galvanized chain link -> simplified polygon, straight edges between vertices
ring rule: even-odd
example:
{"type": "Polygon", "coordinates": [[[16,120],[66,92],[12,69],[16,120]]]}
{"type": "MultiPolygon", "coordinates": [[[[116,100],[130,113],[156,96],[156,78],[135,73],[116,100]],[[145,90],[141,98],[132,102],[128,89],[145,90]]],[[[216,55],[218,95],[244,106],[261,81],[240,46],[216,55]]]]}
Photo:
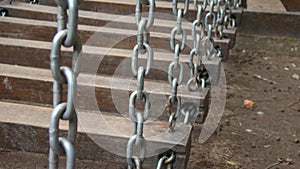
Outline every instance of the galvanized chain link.
{"type": "Polygon", "coordinates": [[[235,3],[233,3],[229,0],[225,0],[224,11],[225,15],[224,16],[224,25],[226,29],[231,28],[237,27],[236,26],[236,21],[232,16],[232,8],[234,4],[235,3]]]}
{"type": "Polygon", "coordinates": [[[29,4],[39,4],[39,0],[30,0],[26,2],[29,4]]]}
{"type": "Polygon", "coordinates": [[[137,44],[134,46],[132,54],[131,68],[134,76],[137,76],[137,89],[131,93],[129,100],[129,116],[133,124],[133,135],[129,140],[127,144],[126,154],[128,169],[136,168],[141,169],[142,167],[142,163],[145,157],[146,145],[146,141],[143,135],[143,130],[144,124],[147,120],[149,116],[150,108],[150,101],[149,94],[144,89],[144,79],[149,73],[152,65],[154,53],[152,48],[149,42],[150,36],[149,29],[153,26],[154,20],[154,16],[155,0],[136,0],[136,11],[135,15],[136,19],[136,23],[138,27],[137,40],[137,44]],[[146,69],[142,66],[138,66],[138,54],[144,54],[147,53],[147,60],[146,69]],[[136,112],[135,108],[136,104],[136,101],[144,101],[144,112],[136,112]],[[147,19],[141,18],[142,10],[142,5],[149,6],[149,11],[147,19]],[[138,155],[133,153],[137,151],[138,155]],[[134,148],[136,151],[133,151],[134,148]]]}
{"type": "Polygon", "coordinates": [[[172,150],[171,155],[166,154],[161,157],[158,161],[158,163],[156,169],[161,169],[164,167],[162,166],[167,166],[167,169],[171,169],[173,168],[173,164],[176,158],[175,151],[174,153],[172,150]]]}
{"type": "Polygon", "coordinates": [[[177,94],[177,90],[178,86],[182,84],[183,78],[183,65],[181,61],[180,60],[180,53],[185,49],[187,36],[186,30],[183,28],[182,24],[182,20],[183,16],[187,14],[189,7],[189,0],[185,0],[184,3],[184,8],[182,9],[178,9],[178,0],[173,0],[173,4],[172,8],[173,14],[178,17],[177,18],[176,26],[172,29],[170,37],[170,47],[174,53],[174,60],[169,64],[168,71],[168,80],[169,82],[172,86],[172,94],[169,98],[167,103],[167,107],[169,110],[169,132],[174,132],[174,129],[176,124],[176,120],[178,117],[180,112],[181,104],[181,99],[177,94]],[[177,43],[176,40],[176,35],[181,35],[181,43],[177,43]],[[178,71],[178,77],[175,77],[173,73],[176,69],[180,69],[178,71]]]}
{"type": "MultiPolygon", "coordinates": [[[[179,12],[178,14],[178,10],[179,10],[181,9],[178,9],[178,0],[173,0],[172,7],[173,15],[178,16],[179,12]]],[[[182,9],[181,10],[183,10],[182,16],[181,17],[187,14],[189,7],[189,0],[184,0],[184,8],[182,9]]]]}
{"type": "Polygon", "coordinates": [[[2,8],[0,12],[2,18],[3,17],[9,16],[9,12],[6,8],[2,8]]]}
{"type": "MultiPolygon", "coordinates": [[[[194,1],[194,5],[197,10],[197,14],[192,26],[192,37],[194,41],[194,46],[192,50],[191,48],[190,55],[190,60],[189,64],[190,70],[190,78],[188,82],[187,83],[188,90],[193,92],[198,91],[202,88],[204,88],[205,84],[203,79],[199,79],[199,74],[201,74],[201,70],[200,67],[202,64],[202,57],[200,54],[200,43],[202,39],[203,39],[205,35],[205,31],[204,24],[206,18],[203,18],[204,22],[203,22],[201,17],[203,12],[205,12],[205,8],[207,7],[207,3],[211,3],[212,1],[210,2],[206,0],[204,0],[203,5],[199,5],[196,1],[194,1]],[[198,57],[198,61],[194,60],[196,55],[198,57]],[[198,27],[199,30],[200,28],[200,31],[196,31],[198,27]]],[[[210,11],[211,15],[213,15],[212,11],[210,11]]]]}
{"type": "Polygon", "coordinates": [[[50,55],[51,65],[51,69],[52,75],[54,79],[53,86],[53,105],[54,109],[51,115],[50,121],[49,136],[49,142],[50,146],[49,155],[49,169],[58,169],[58,156],[64,153],[66,154],[66,169],[73,169],[75,165],[75,154],[74,143],[76,138],[77,132],[77,115],[75,111],[74,104],[74,96],[76,89],[77,80],[76,80],[79,73],[79,55],[81,51],[82,47],[81,40],[78,34],[77,29],[78,7],[78,0],[71,0],[65,1],[61,0],[56,0],[58,7],[57,21],[58,23],[58,31],[54,37],[52,42],[52,46],[50,55]],[[61,57],[61,46],[68,47],[73,47],[73,53],[72,68],[65,66],[61,66],[59,65],[61,57]],[[59,136],[59,121],[64,120],[69,121],[69,125],[68,134],[67,138],[59,136]],[[62,95],[62,85],[67,83],[67,98],[66,102],[63,102],[62,95]],[[66,26],[67,9],[70,10],[68,18],[68,29],[66,26]]]}
{"type": "Polygon", "coordinates": [[[126,152],[127,152],[127,159],[128,169],[137,168],[141,168],[144,159],[146,148],[146,142],[143,136],[143,126],[144,122],[148,119],[149,115],[150,107],[150,103],[149,94],[145,91],[144,90],[144,81],[145,71],[143,67],[141,66],[138,71],[137,80],[137,90],[136,90],[130,95],[129,106],[129,116],[131,120],[133,123],[133,136],[129,139],[126,152]],[[136,100],[140,101],[144,100],[144,110],[143,114],[140,112],[135,112],[135,106],[136,100]],[[134,147],[138,148],[139,152],[139,154],[134,156],[133,155],[133,147],[134,147]]]}
{"type": "Polygon", "coordinates": [[[131,66],[134,76],[138,75],[137,74],[138,68],[138,54],[143,54],[147,53],[148,58],[147,61],[146,71],[145,75],[148,75],[149,72],[153,61],[153,50],[150,45],[149,43],[150,35],[149,31],[152,26],[153,26],[154,20],[154,15],[155,1],[153,0],[137,0],[136,3],[136,11],[135,13],[136,23],[138,27],[137,42],[137,43],[133,49],[131,66]],[[141,17],[142,11],[142,5],[146,5],[149,6],[148,18],[146,19],[141,17]]]}

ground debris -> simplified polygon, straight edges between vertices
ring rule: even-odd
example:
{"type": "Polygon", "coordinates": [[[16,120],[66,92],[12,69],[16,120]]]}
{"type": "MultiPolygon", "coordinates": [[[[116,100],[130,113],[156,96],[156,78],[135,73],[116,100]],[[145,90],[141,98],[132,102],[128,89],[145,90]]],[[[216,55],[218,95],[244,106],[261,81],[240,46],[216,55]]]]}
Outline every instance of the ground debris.
{"type": "Polygon", "coordinates": [[[254,77],[261,80],[268,82],[271,84],[276,84],[278,83],[274,81],[261,76],[262,75],[259,75],[255,74],[254,77]]]}
{"type": "Polygon", "coordinates": [[[255,104],[256,103],[251,100],[244,100],[244,107],[248,109],[252,109],[255,105],[255,104]]]}
{"type": "Polygon", "coordinates": [[[294,73],[292,76],[293,79],[298,80],[300,79],[300,76],[299,75],[294,73]]]}
{"type": "Polygon", "coordinates": [[[272,164],[265,168],[266,169],[270,169],[278,165],[283,164],[289,165],[293,164],[293,163],[292,159],[287,158],[287,159],[280,158],[276,160],[278,161],[277,162],[272,164]]]}

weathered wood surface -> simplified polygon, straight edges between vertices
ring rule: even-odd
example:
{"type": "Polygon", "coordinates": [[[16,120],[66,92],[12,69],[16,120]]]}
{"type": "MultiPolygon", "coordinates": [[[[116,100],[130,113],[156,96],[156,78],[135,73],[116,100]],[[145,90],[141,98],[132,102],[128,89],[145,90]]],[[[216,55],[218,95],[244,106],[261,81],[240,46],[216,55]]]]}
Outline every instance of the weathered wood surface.
{"type": "MultiPolygon", "coordinates": [[[[108,28],[115,28],[136,30],[137,28],[134,15],[128,16],[95,12],[87,11],[79,11],[79,24],[87,25],[100,26],[104,26],[108,28]]],[[[56,7],[52,7],[40,5],[32,5],[21,3],[13,3],[15,4],[5,6],[10,12],[10,16],[13,17],[23,18],[30,19],[35,19],[49,21],[56,21],[56,13],[57,9],[56,7]]],[[[170,33],[172,27],[176,25],[176,18],[172,16],[171,18],[165,19],[155,19],[153,28],[151,28],[151,31],[156,32],[170,33]]],[[[233,48],[235,43],[236,34],[237,28],[230,28],[228,29],[224,29],[223,36],[230,39],[230,48],[233,48]]],[[[183,22],[183,27],[187,30],[187,34],[191,34],[192,23],[188,22],[183,22]]],[[[219,39],[215,38],[217,41],[219,39]]]]}
{"type": "MultiPolygon", "coordinates": [[[[118,162],[126,166],[124,157],[113,154],[107,151],[111,148],[121,152],[125,151],[127,142],[132,133],[130,132],[132,123],[129,119],[121,117],[108,116],[84,112],[78,112],[78,117],[81,122],[79,126],[76,144],[77,158],[82,159],[99,161],[105,160],[112,163],[118,162]],[[121,125],[123,127],[117,127],[121,125]]],[[[43,153],[48,153],[48,133],[49,121],[52,108],[47,108],[43,107],[12,103],[0,102],[0,132],[1,148],[18,149],[24,151],[43,153]]],[[[168,124],[159,122],[151,122],[144,125],[144,133],[148,146],[154,149],[147,151],[161,151],[162,148],[169,147],[173,147],[173,150],[177,152],[177,156],[175,168],[180,169],[184,168],[189,158],[191,130],[191,126],[180,124],[178,125],[177,132],[182,134],[180,139],[176,139],[177,135],[166,132],[168,124]],[[158,133],[164,133],[161,135],[158,133]]],[[[155,168],[157,161],[157,156],[146,158],[144,165],[145,168],[155,168]]],[[[60,129],[65,132],[61,132],[65,134],[69,125],[64,121],[60,121],[60,129]]]]}
{"type": "MultiPolygon", "coordinates": [[[[108,76],[101,76],[81,75],[78,77],[77,98],[76,106],[81,109],[92,110],[99,110],[104,112],[108,112],[112,115],[120,116],[128,113],[129,94],[136,89],[136,81],[129,78],[124,78],[108,76]]],[[[26,67],[0,64],[0,81],[2,82],[0,86],[0,96],[1,100],[12,100],[22,102],[47,105],[52,105],[52,77],[50,73],[50,70],[26,67]]],[[[154,118],[162,116],[161,118],[165,119],[168,115],[165,105],[171,92],[171,86],[167,83],[149,81],[145,81],[145,90],[150,93],[150,101],[152,105],[156,105],[152,108],[153,114],[149,117],[154,118]]],[[[201,93],[195,92],[188,92],[184,85],[178,90],[178,95],[182,97],[182,102],[192,102],[196,105],[198,105],[202,115],[205,115],[207,111],[203,105],[203,101],[205,101],[208,96],[208,89],[203,89],[201,93]]],[[[63,98],[66,99],[66,89],[63,93],[63,98]]]]}
{"type": "MultiPolygon", "coordinates": [[[[117,28],[130,29],[136,30],[137,28],[134,15],[127,16],[114,14],[110,14],[98,12],[86,11],[80,10],[78,15],[79,19],[77,23],[85,25],[102,26],[117,28]]],[[[9,5],[1,5],[8,9],[11,17],[14,17],[30,19],[34,19],[50,21],[56,21],[56,15],[57,7],[54,7],[42,5],[31,5],[29,4],[17,2],[9,5]]],[[[176,18],[177,17],[173,16],[167,19],[155,19],[153,28],[151,28],[151,31],[159,32],[170,33],[170,30],[166,28],[171,28],[176,25],[176,18]]],[[[236,34],[236,29],[224,29],[224,36],[232,38],[232,36],[236,34]]],[[[188,22],[183,22],[183,26],[187,31],[188,34],[190,34],[192,26],[192,23],[188,22]]]]}
{"type": "MultiPolygon", "coordinates": [[[[38,41],[22,39],[8,38],[4,38],[0,37],[0,50],[3,52],[0,56],[0,62],[8,64],[48,69],[50,68],[50,56],[51,42],[38,41]]],[[[118,49],[114,48],[112,49],[103,47],[83,46],[81,57],[84,57],[82,65],[89,65],[84,68],[83,72],[94,74],[98,73],[99,74],[125,76],[133,76],[130,67],[131,63],[132,50],[126,49],[118,49]],[[115,72],[117,68],[124,70],[122,71],[115,72]]],[[[165,80],[167,79],[167,72],[169,63],[173,61],[174,56],[171,52],[167,52],[155,51],[154,61],[153,65],[155,69],[151,70],[150,74],[147,77],[148,79],[165,80]]],[[[71,66],[72,59],[72,49],[62,47],[61,58],[61,65],[71,66]]],[[[184,64],[186,69],[189,61],[189,55],[181,55],[181,60],[184,64]]],[[[146,55],[140,55],[139,58],[139,65],[145,65],[146,59],[146,55]]]]}
{"type": "MultiPolygon", "coordinates": [[[[81,0],[79,7],[80,10],[92,11],[96,12],[100,12],[112,14],[126,15],[130,15],[135,13],[135,7],[136,3],[135,1],[127,0],[120,1],[118,0],[81,0]]],[[[155,12],[173,15],[172,10],[172,2],[160,1],[156,1],[156,5],[155,12]]],[[[194,20],[197,12],[193,6],[191,3],[187,14],[184,18],[191,22],[194,20]]],[[[239,24],[241,20],[243,9],[233,9],[232,12],[235,16],[237,20],[237,24],[239,24]]],[[[43,5],[56,6],[55,2],[53,1],[44,0],[40,0],[40,4],[43,5]]],[[[183,3],[179,3],[177,8],[183,8],[183,3]]],[[[147,8],[143,7],[143,11],[147,12],[147,8]]],[[[25,1],[24,0],[18,0],[16,1],[23,2],[25,1]]],[[[157,17],[161,17],[158,14],[157,17]]]]}
{"type": "MultiPolygon", "coordinates": [[[[36,40],[45,41],[51,41],[56,31],[56,24],[55,22],[35,20],[15,18],[9,17],[2,17],[0,20],[0,36],[5,37],[36,40]]],[[[113,28],[100,27],[81,25],[79,25],[79,32],[83,42],[93,46],[110,47],[126,49],[132,49],[136,44],[136,38],[137,30],[129,30],[113,28]],[[98,40],[101,38],[102,40],[98,40]]],[[[169,33],[151,32],[150,41],[152,48],[162,49],[165,50],[170,51],[169,41],[170,37],[169,33]]],[[[224,56],[229,56],[230,43],[230,39],[220,39],[222,40],[214,39],[216,44],[222,47],[224,56]]],[[[188,54],[193,46],[193,42],[192,37],[188,35],[187,38],[187,48],[181,53],[188,54]]]]}

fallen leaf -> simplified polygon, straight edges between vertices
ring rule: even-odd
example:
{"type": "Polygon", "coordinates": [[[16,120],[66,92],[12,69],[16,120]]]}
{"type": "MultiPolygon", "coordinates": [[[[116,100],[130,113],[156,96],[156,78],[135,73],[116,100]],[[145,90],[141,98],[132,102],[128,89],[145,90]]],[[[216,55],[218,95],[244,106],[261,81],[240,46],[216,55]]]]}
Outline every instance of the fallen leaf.
{"type": "Polygon", "coordinates": [[[254,130],[248,129],[246,129],[247,132],[252,133],[253,131],[254,130]]]}
{"type": "Polygon", "coordinates": [[[230,161],[226,161],[227,164],[230,165],[234,166],[237,165],[235,162],[230,161]]]}
{"type": "Polygon", "coordinates": [[[255,103],[253,101],[249,100],[244,100],[244,107],[248,109],[252,109],[254,107],[255,103]]]}

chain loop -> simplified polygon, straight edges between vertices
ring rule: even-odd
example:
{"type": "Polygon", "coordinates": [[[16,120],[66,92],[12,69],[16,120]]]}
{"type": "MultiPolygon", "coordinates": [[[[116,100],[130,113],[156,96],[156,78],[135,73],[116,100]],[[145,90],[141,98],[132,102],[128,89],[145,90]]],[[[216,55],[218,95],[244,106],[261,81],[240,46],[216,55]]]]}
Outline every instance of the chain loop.
{"type": "Polygon", "coordinates": [[[141,168],[141,164],[145,157],[146,149],[146,144],[145,139],[141,139],[139,143],[137,145],[137,135],[133,135],[129,140],[127,144],[126,156],[127,158],[128,169],[132,169],[134,167],[134,163],[138,166],[141,168]],[[133,147],[134,145],[139,148],[139,156],[137,157],[133,157],[133,147]],[[135,161],[133,164],[133,158],[136,159],[135,161]]]}
{"type": "MultiPolygon", "coordinates": [[[[59,61],[61,57],[61,48],[63,41],[67,36],[67,30],[62,30],[55,35],[52,42],[51,53],[50,52],[51,67],[52,77],[53,75],[54,79],[60,83],[65,83],[66,80],[60,70],[59,61]]],[[[74,45],[73,50],[73,71],[76,72],[75,75],[78,76],[79,62],[79,55],[81,51],[82,47],[81,40],[79,37],[77,41],[74,45]]]]}
{"type": "MultiPolygon", "coordinates": [[[[176,119],[178,118],[181,108],[181,99],[180,97],[176,95],[175,97],[171,95],[168,100],[169,104],[169,115],[170,113],[169,122],[169,132],[174,132],[174,130],[176,123],[176,119]],[[176,106],[176,110],[174,112],[174,106],[176,106]]],[[[176,78],[174,79],[172,80],[174,81],[178,81],[177,80],[176,78]]],[[[177,82],[173,82],[175,83],[177,82]]],[[[177,83],[176,85],[178,85],[177,83]]]]}
{"type": "MultiPolygon", "coordinates": [[[[178,0],[173,0],[172,10],[174,15],[177,16],[178,14],[178,6],[177,8],[178,4],[178,0]]],[[[189,5],[189,0],[184,0],[184,5],[183,12],[182,16],[186,15],[187,11],[188,13],[189,5]]]]}
{"type": "Polygon", "coordinates": [[[53,104],[54,108],[50,118],[49,137],[49,143],[50,147],[49,156],[49,169],[58,169],[58,155],[65,153],[67,158],[66,165],[66,169],[73,169],[75,165],[75,152],[74,143],[76,138],[78,121],[74,106],[74,95],[76,90],[77,78],[79,74],[80,54],[82,47],[82,43],[77,31],[78,9],[78,0],[55,0],[58,7],[57,16],[57,32],[53,39],[50,56],[51,65],[50,66],[52,75],[54,79],[53,86],[53,104]],[[69,47],[73,47],[72,68],[65,66],[60,66],[61,52],[61,46],[69,47]],[[59,123],[60,119],[69,121],[68,135],[67,138],[63,137],[59,137],[59,123]],[[67,84],[67,102],[62,102],[62,84],[67,84]],[[67,15],[67,9],[69,9],[69,15],[67,15]],[[67,26],[67,17],[68,19],[68,29],[67,26]]]}
{"type": "MultiPolygon", "coordinates": [[[[177,34],[177,29],[179,28],[175,27],[172,29],[170,40],[170,46],[173,51],[175,51],[175,34],[177,34]]],[[[180,52],[184,50],[186,42],[187,35],[185,29],[182,29],[182,35],[181,33],[182,37],[182,41],[180,47],[180,52]]]]}
{"type": "Polygon", "coordinates": [[[76,42],[77,38],[78,22],[78,0],[55,0],[56,3],[59,8],[58,9],[57,20],[58,18],[58,31],[62,31],[60,30],[66,29],[66,21],[67,9],[69,9],[68,24],[67,33],[68,31],[67,36],[63,43],[63,44],[65,47],[69,47],[73,46],[76,42]]]}
{"type": "MultiPolygon", "coordinates": [[[[137,91],[135,91],[130,95],[129,106],[129,117],[130,117],[132,121],[137,122],[137,118],[135,112],[135,101],[137,97],[137,91]]],[[[144,108],[143,116],[143,120],[146,121],[148,119],[150,110],[150,103],[149,94],[147,92],[143,91],[143,97],[145,101],[144,108]]]]}
{"type": "MultiPolygon", "coordinates": [[[[147,52],[147,58],[148,56],[146,68],[145,75],[148,75],[150,71],[152,65],[153,59],[153,51],[150,45],[146,43],[143,43],[143,45],[145,48],[147,52]]],[[[133,49],[132,60],[131,66],[132,70],[132,71],[135,77],[137,75],[138,71],[138,50],[139,46],[137,43],[133,49]]]]}
{"type": "Polygon", "coordinates": [[[143,44],[144,43],[148,43],[148,39],[149,40],[147,36],[148,34],[145,28],[147,21],[148,20],[142,19],[139,23],[138,27],[137,42],[138,46],[138,50],[140,54],[145,54],[146,52],[145,48],[143,44]]]}
{"type": "MultiPolygon", "coordinates": [[[[172,62],[170,64],[168,68],[168,80],[171,85],[174,78],[173,77],[173,70],[179,68],[179,73],[177,80],[178,78],[178,84],[181,85],[183,78],[183,64],[179,61],[178,60],[177,58],[176,60],[176,52],[175,55],[175,60],[172,62]],[[179,64],[179,67],[178,66],[179,64]]],[[[177,50],[179,48],[177,44],[176,46],[177,50]]]]}
{"type": "MultiPolygon", "coordinates": [[[[143,2],[148,1],[149,6],[148,17],[146,27],[145,25],[146,30],[148,30],[153,26],[154,20],[154,15],[155,1],[153,0],[143,0],[145,1],[143,2]]],[[[142,19],[141,15],[142,11],[142,5],[146,5],[140,0],[137,0],[136,3],[136,9],[135,18],[137,26],[139,26],[142,19]]]]}

